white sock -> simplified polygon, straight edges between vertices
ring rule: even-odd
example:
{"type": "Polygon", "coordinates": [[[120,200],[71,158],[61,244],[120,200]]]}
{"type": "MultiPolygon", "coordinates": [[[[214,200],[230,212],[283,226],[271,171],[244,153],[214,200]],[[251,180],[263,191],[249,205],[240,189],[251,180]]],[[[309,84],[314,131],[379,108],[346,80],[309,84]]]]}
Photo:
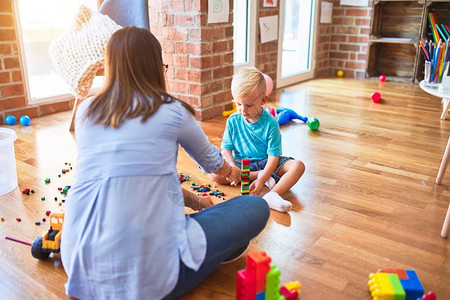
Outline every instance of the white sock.
{"type": "MultiPolygon", "coordinates": [[[[270,189],[272,189],[276,184],[275,178],[271,177],[265,182],[265,185],[270,189]]],[[[261,170],[260,172],[259,170],[257,178],[261,178],[260,177],[262,174],[261,170]]]]}
{"type": "Polygon", "coordinates": [[[292,204],[292,203],[283,199],[280,195],[275,192],[270,192],[266,194],[263,197],[266,201],[268,203],[269,207],[275,210],[282,212],[286,212],[290,210],[291,210],[292,204]]]}

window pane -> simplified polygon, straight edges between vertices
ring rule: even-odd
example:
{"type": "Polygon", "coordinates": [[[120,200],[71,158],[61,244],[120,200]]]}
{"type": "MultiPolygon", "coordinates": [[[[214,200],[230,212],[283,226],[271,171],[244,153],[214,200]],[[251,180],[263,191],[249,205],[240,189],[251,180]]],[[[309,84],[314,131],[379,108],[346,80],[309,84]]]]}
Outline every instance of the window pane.
{"type": "Polygon", "coordinates": [[[234,33],[234,65],[244,64],[248,63],[248,45],[249,23],[248,0],[245,1],[241,0],[234,0],[234,15],[233,19],[234,33]]]}
{"type": "Polygon", "coordinates": [[[312,27],[313,4],[313,0],[286,0],[285,5],[283,41],[282,46],[282,57],[281,76],[286,77],[310,71],[312,39],[311,31],[312,27]]]}
{"type": "MultiPolygon", "coordinates": [[[[31,99],[35,100],[68,94],[69,90],[67,86],[53,68],[48,52],[49,43],[71,26],[80,5],[84,5],[93,10],[97,10],[97,0],[42,0],[38,1],[34,0],[18,0],[18,4],[22,37],[23,50],[25,58],[26,68],[31,99]]],[[[94,82],[94,87],[98,87],[101,82],[101,78],[97,78],[94,82]]]]}

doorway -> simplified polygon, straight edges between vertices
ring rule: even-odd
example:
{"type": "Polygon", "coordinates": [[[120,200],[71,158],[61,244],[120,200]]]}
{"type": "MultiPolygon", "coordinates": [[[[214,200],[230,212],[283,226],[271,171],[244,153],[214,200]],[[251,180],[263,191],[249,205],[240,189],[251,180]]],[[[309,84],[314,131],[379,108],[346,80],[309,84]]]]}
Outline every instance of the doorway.
{"type": "Polygon", "coordinates": [[[277,84],[277,88],[289,85],[312,78],[314,71],[314,46],[315,42],[314,35],[316,20],[316,9],[318,0],[285,0],[280,2],[280,23],[278,42],[277,84]]]}

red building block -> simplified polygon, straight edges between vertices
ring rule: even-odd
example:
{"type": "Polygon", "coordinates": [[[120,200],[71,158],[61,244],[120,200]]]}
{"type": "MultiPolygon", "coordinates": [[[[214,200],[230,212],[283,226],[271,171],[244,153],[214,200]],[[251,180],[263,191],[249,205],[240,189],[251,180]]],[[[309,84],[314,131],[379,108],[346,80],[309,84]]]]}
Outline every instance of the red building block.
{"type": "Polygon", "coordinates": [[[298,292],[295,290],[291,290],[293,291],[288,290],[285,286],[281,287],[279,291],[281,295],[285,297],[286,299],[287,300],[294,300],[298,299],[298,292]]]}
{"type": "Polygon", "coordinates": [[[385,268],[386,269],[381,269],[376,272],[381,273],[397,274],[400,280],[401,279],[408,279],[408,277],[405,270],[403,269],[385,268]]]}
{"type": "Polygon", "coordinates": [[[270,270],[270,266],[271,258],[263,251],[252,251],[247,254],[247,271],[252,274],[256,280],[256,293],[259,293],[266,290],[266,282],[267,274],[270,270]]]}
{"type": "Polygon", "coordinates": [[[256,280],[254,276],[249,272],[245,269],[237,272],[236,285],[236,300],[255,300],[256,294],[256,280]]]}

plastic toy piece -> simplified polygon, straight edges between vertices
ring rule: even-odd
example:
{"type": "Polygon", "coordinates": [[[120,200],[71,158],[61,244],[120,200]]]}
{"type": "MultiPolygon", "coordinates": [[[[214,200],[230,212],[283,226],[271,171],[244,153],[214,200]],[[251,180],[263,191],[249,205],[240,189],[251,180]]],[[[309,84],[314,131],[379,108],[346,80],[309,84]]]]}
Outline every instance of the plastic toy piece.
{"type": "Polygon", "coordinates": [[[266,82],[266,91],[265,96],[268,97],[269,97],[273,89],[273,82],[272,78],[268,75],[264,73],[263,74],[264,78],[266,82]]]}
{"type": "Polygon", "coordinates": [[[66,186],[62,189],[61,194],[67,195],[67,193],[71,186],[66,186]]]}
{"type": "Polygon", "coordinates": [[[284,287],[281,287],[279,291],[281,295],[285,297],[286,300],[294,300],[298,299],[298,292],[296,290],[292,290],[292,291],[283,286],[284,287]]]}
{"type": "Polygon", "coordinates": [[[242,159],[241,162],[241,195],[247,195],[249,194],[250,178],[250,160],[248,159],[242,159]]]}
{"type": "MultiPolygon", "coordinates": [[[[34,241],[31,248],[31,253],[33,257],[42,260],[44,260],[48,258],[51,252],[60,253],[60,246],[61,232],[64,219],[64,211],[59,212],[54,212],[50,214],[50,229],[42,234],[42,236],[37,237],[34,241]]],[[[45,222],[45,217],[42,221],[45,222]]]]}
{"type": "Polygon", "coordinates": [[[275,111],[278,113],[277,120],[279,124],[280,125],[284,125],[290,121],[296,119],[298,119],[304,122],[305,124],[308,120],[308,118],[299,115],[294,111],[292,109],[284,108],[279,108],[275,111]]]}
{"type": "Polygon", "coordinates": [[[256,293],[264,292],[266,288],[266,275],[268,271],[269,273],[271,258],[263,251],[252,251],[247,254],[247,270],[253,274],[254,274],[256,281],[256,293]]]}
{"type": "Polygon", "coordinates": [[[14,238],[7,236],[5,236],[5,239],[9,240],[23,244],[30,246],[31,246],[31,243],[27,242],[14,238]]]}
{"type": "Polygon", "coordinates": [[[7,117],[6,115],[5,122],[7,125],[11,125],[11,126],[15,124],[16,122],[16,120],[15,116],[11,115],[8,115],[7,117]]]}
{"type": "Polygon", "coordinates": [[[429,292],[425,295],[421,297],[423,298],[419,298],[417,299],[426,300],[436,300],[436,296],[434,292],[429,292]]]}
{"type": "Polygon", "coordinates": [[[344,72],[342,70],[338,70],[340,71],[337,71],[337,76],[339,77],[343,77],[344,76],[344,72]]]}
{"type": "Polygon", "coordinates": [[[255,290],[256,292],[256,280],[254,276],[249,272],[245,269],[237,272],[236,283],[236,300],[254,300],[256,295],[255,290]]]}
{"type": "Polygon", "coordinates": [[[376,272],[379,273],[384,273],[397,274],[399,279],[408,279],[408,277],[404,269],[384,268],[386,269],[381,269],[376,272]]]}
{"type": "Polygon", "coordinates": [[[276,114],[275,109],[269,106],[266,106],[265,110],[266,108],[266,112],[267,111],[274,117],[276,118],[276,114]]]}
{"type": "Polygon", "coordinates": [[[307,124],[310,129],[310,130],[314,131],[318,129],[320,125],[320,123],[318,119],[316,118],[310,118],[309,120],[308,118],[307,124]]]}
{"type": "Polygon", "coordinates": [[[19,121],[23,126],[27,126],[29,125],[31,121],[30,117],[29,117],[25,115],[24,115],[20,117],[19,121]]]}
{"type": "Polygon", "coordinates": [[[380,82],[384,82],[386,80],[386,76],[385,75],[381,75],[380,74],[379,79],[380,82]]]}
{"type": "Polygon", "coordinates": [[[45,181],[45,183],[50,183],[51,181],[51,179],[50,178],[46,178],[45,181]]]}
{"type": "Polygon", "coordinates": [[[289,291],[296,290],[299,296],[301,294],[301,290],[300,292],[301,287],[301,283],[297,281],[293,282],[290,282],[284,285],[284,287],[286,287],[289,291]]]}
{"type": "Polygon", "coordinates": [[[400,281],[406,293],[406,300],[415,300],[418,298],[422,297],[424,293],[424,289],[415,271],[413,270],[405,270],[406,273],[408,277],[408,279],[400,279],[400,281]]]}
{"type": "Polygon", "coordinates": [[[374,300],[394,300],[394,289],[393,289],[387,273],[377,273],[373,274],[373,273],[369,275],[369,279],[368,286],[369,284],[369,289],[374,300]]]}
{"type": "Polygon", "coordinates": [[[278,269],[273,265],[271,265],[271,269],[268,274],[267,272],[266,293],[266,300],[280,300],[284,298],[284,296],[280,295],[278,286],[279,286],[280,281],[279,276],[280,278],[281,271],[278,269]]]}
{"type": "Polygon", "coordinates": [[[235,111],[236,113],[236,107],[235,102],[232,102],[233,108],[231,110],[225,111],[222,112],[222,116],[227,117],[234,113],[235,111]]]}
{"type": "Polygon", "coordinates": [[[265,291],[259,293],[257,293],[255,299],[258,300],[265,300],[265,291]]]}
{"type": "Polygon", "coordinates": [[[397,274],[387,274],[394,292],[394,299],[397,300],[404,300],[406,296],[405,290],[403,288],[400,282],[399,278],[397,274]]]}
{"type": "Polygon", "coordinates": [[[381,94],[379,92],[375,92],[371,94],[371,99],[372,97],[373,102],[378,103],[381,101],[381,94]]]}

